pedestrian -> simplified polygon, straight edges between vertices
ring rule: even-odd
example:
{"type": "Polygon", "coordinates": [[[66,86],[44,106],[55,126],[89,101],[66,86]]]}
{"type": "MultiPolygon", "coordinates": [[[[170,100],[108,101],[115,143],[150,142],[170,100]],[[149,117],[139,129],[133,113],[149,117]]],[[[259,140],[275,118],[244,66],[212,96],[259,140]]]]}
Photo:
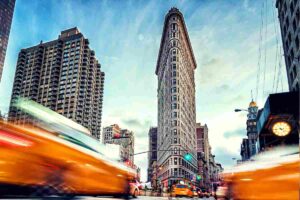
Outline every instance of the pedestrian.
{"type": "Polygon", "coordinates": [[[158,192],[160,197],[162,194],[162,189],[160,185],[159,190],[158,192]]]}

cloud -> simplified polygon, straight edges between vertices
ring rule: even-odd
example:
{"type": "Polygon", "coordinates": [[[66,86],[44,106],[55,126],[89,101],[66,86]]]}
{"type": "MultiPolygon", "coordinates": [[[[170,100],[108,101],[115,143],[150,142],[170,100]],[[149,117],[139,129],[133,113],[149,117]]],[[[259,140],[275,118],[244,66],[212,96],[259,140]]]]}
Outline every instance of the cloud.
{"type": "Polygon", "coordinates": [[[217,87],[216,88],[215,90],[221,93],[228,93],[230,90],[230,86],[227,84],[223,84],[217,87]]]}
{"type": "Polygon", "coordinates": [[[256,11],[256,9],[255,8],[250,6],[249,4],[249,0],[244,0],[243,7],[248,11],[252,13],[255,13],[256,11]]]}
{"type": "Polygon", "coordinates": [[[136,119],[125,119],[121,120],[124,121],[122,122],[129,126],[130,126],[139,127],[137,128],[143,127],[144,124],[149,124],[150,122],[151,121],[146,121],[143,123],[136,119]]]}
{"type": "Polygon", "coordinates": [[[245,136],[246,131],[244,127],[243,129],[239,129],[232,131],[228,131],[224,132],[224,136],[225,138],[240,137],[238,138],[242,137],[246,137],[245,136]]]}
{"type": "Polygon", "coordinates": [[[148,128],[151,126],[152,122],[149,120],[144,120],[144,121],[132,118],[131,119],[125,118],[127,119],[122,119],[122,123],[126,126],[132,128],[140,130],[143,129],[148,128]]]}
{"type": "Polygon", "coordinates": [[[236,153],[229,152],[227,148],[225,147],[218,147],[214,152],[215,156],[216,154],[215,160],[220,163],[221,163],[224,169],[228,169],[229,168],[233,165],[236,164],[236,159],[239,159],[239,155],[236,153]]]}
{"type": "Polygon", "coordinates": [[[250,98],[245,96],[241,94],[237,94],[239,95],[232,96],[232,99],[231,97],[230,102],[234,103],[239,102],[247,102],[247,98],[249,102],[249,100],[250,98]]]}

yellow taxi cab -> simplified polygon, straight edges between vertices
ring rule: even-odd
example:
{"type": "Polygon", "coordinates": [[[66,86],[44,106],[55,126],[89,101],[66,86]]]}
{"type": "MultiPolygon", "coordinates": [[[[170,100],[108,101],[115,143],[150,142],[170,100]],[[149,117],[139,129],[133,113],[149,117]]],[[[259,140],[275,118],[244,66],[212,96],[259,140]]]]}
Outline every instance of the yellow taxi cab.
{"type": "Polygon", "coordinates": [[[178,197],[182,196],[187,197],[193,197],[194,193],[193,192],[189,186],[185,184],[177,184],[173,186],[172,189],[172,196],[174,197],[178,197]]]}
{"type": "MultiPolygon", "coordinates": [[[[61,125],[59,129],[59,123],[50,122],[52,129],[48,128],[47,130],[35,127],[25,126],[20,126],[3,121],[0,122],[0,196],[15,194],[20,195],[20,194],[37,196],[60,195],[102,195],[125,196],[129,195],[130,189],[129,181],[135,177],[135,171],[121,164],[106,157],[102,152],[103,145],[91,136],[79,129],[73,128],[77,125],[71,126],[61,125]]],[[[53,111],[45,110],[37,111],[50,121],[53,113],[53,111]]],[[[68,119],[59,118],[60,123],[67,119],[66,124],[72,124],[68,119]]],[[[57,117],[55,112],[55,118],[57,117]]]]}
{"type": "Polygon", "coordinates": [[[286,147],[281,147],[261,153],[254,157],[252,160],[239,165],[223,174],[224,180],[227,187],[226,191],[227,195],[222,193],[219,197],[224,197],[227,199],[234,198],[232,199],[267,200],[299,200],[299,181],[300,177],[299,168],[300,159],[299,154],[299,146],[284,146],[286,147]]]}

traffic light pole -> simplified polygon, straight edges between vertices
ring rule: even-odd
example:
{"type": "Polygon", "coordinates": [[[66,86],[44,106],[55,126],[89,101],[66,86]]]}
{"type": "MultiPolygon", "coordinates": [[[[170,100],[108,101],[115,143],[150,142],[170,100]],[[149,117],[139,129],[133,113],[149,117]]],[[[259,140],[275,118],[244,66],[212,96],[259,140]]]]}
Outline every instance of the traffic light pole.
{"type": "MultiPolygon", "coordinates": [[[[166,151],[164,152],[169,151],[173,151],[175,150],[171,150],[167,149],[169,150],[157,150],[147,151],[139,152],[132,155],[138,155],[151,152],[166,151]]],[[[187,151],[189,150],[184,149],[180,150],[183,151],[189,152],[187,151]]],[[[180,151],[179,149],[178,151],[180,151]]]]}
{"type": "MultiPolygon", "coordinates": [[[[182,151],[188,152],[183,156],[185,160],[190,161],[192,160],[192,156],[187,149],[180,149],[178,150],[179,152],[182,151]]],[[[164,152],[169,151],[174,151],[176,150],[171,150],[167,149],[169,150],[160,150],[146,151],[135,153],[130,155],[133,156],[138,155],[151,152],[166,151],[164,152]]],[[[130,138],[127,136],[121,136],[117,137],[113,137],[113,139],[117,139],[130,138]]]]}
{"type": "Polygon", "coordinates": [[[164,151],[175,151],[173,150],[155,150],[151,151],[149,151],[139,152],[132,155],[137,155],[151,152],[164,151]]]}
{"type": "MultiPolygon", "coordinates": [[[[173,150],[152,150],[154,151],[149,151],[139,152],[131,155],[133,156],[142,154],[151,152],[166,151],[175,151],[173,150]]],[[[189,161],[189,159],[190,161],[192,157],[191,154],[187,153],[190,152],[186,149],[179,149],[178,151],[184,151],[188,152],[184,155],[185,159],[189,161]]],[[[127,136],[122,136],[118,137],[113,137],[113,139],[117,139],[130,138],[127,136]]]]}

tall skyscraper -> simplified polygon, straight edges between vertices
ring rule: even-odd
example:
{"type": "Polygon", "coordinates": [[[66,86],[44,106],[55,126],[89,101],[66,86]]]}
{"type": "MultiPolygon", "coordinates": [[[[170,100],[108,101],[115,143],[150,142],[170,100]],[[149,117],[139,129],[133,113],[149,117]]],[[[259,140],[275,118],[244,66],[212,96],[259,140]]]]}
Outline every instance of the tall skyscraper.
{"type": "Polygon", "coordinates": [[[100,138],[102,109],[104,81],[104,72],[100,70],[101,65],[95,57],[95,52],[89,48],[89,40],[82,35],[76,27],[61,32],[60,36],[56,40],[40,44],[29,48],[23,49],[19,53],[14,81],[9,115],[9,119],[19,124],[27,123],[29,119],[23,112],[13,107],[14,101],[19,97],[24,97],[35,101],[67,117],[89,129],[94,137],[100,138]]]}
{"type": "Polygon", "coordinates": [[[257,153],[257,141],[258,139],[257,122],[258,108],[256,102],[255,102],[252,100],[249,105],[248,110],[246,126],[247,125],[246,131],[247,129],[247,138],[244,138],[242,141],[240,152],[241,158],[242,156],[242,161],[245,161],[249,159],[254,155],[257,153]]]}
{"type": "Polygon", "coordinates": [[[119,153],[121,161],[126,163],[129,167],[134,167],[134,134],[133,132],[126,129],[122,129],[116,124],[114,124],[103,128],[103,138],[102,140],[104,144],[115,144],[120,145],[119,153]]]}
{"type": "Polygon", "coordinates": [[[242,161],[245,161],[249,159],[250,157],[250,155],[249,148],[250,150],[249,145],[249,139],[247,138],[243,138],[241,146],[240,154],[242,158],[242,161]]]}
{"type": "Polygon", "coordinates": [[[289,91],[299,91],[300,81],[300,0],[276,0],[276,6],[278,9],[278,15],[281,29],[281,33],[283,45],[285,61],[289,87],[289,91]]]}
{"type": "Polygon", "coordinates": [[[196,68],[196,63],[187,30],[182,13],[176,8],[172,8],[168,13],[165,18],[159,53],[155,72],[158,78],[158,149],[167,151],[158,151],[158,165],[161,169],[159,172],[159,177],[160,182],[163,187],[170,187],[172,184],[181,180],[191,181],[195,178],[197,170],[196,141],[196,131],[195,94],[195,88],[194,71],[196,68]],[[187,161],[185,154],[190,154],[187,161]]]}
{"type": "Polygon", "coordinates": [[[249,145],[249,155],[250,157],[256,154],[257,152],[256,144],[258,136],[257,131],[257,116],[258,108],[256,103],[252,100],[249,105],[248,109],[247,122],[247,133],[249,145]]]}
{"type": "Polygon", "coordinates": [[[1,81],[1,80],[4,64],[7,46],[9,38],[10,31],[13,15],[15,3],[15,0],[1,0],[0,3],[0,83],[1,81]]]}
{"type": "Polygon", "coordinates": [[[154,171],[156,171],[153,168],[153,163],[157,161],[157,127],[151,127],[148,134],[149,138],[149,146],[148,163],[148,182],[150,182],[154,171]]]}

